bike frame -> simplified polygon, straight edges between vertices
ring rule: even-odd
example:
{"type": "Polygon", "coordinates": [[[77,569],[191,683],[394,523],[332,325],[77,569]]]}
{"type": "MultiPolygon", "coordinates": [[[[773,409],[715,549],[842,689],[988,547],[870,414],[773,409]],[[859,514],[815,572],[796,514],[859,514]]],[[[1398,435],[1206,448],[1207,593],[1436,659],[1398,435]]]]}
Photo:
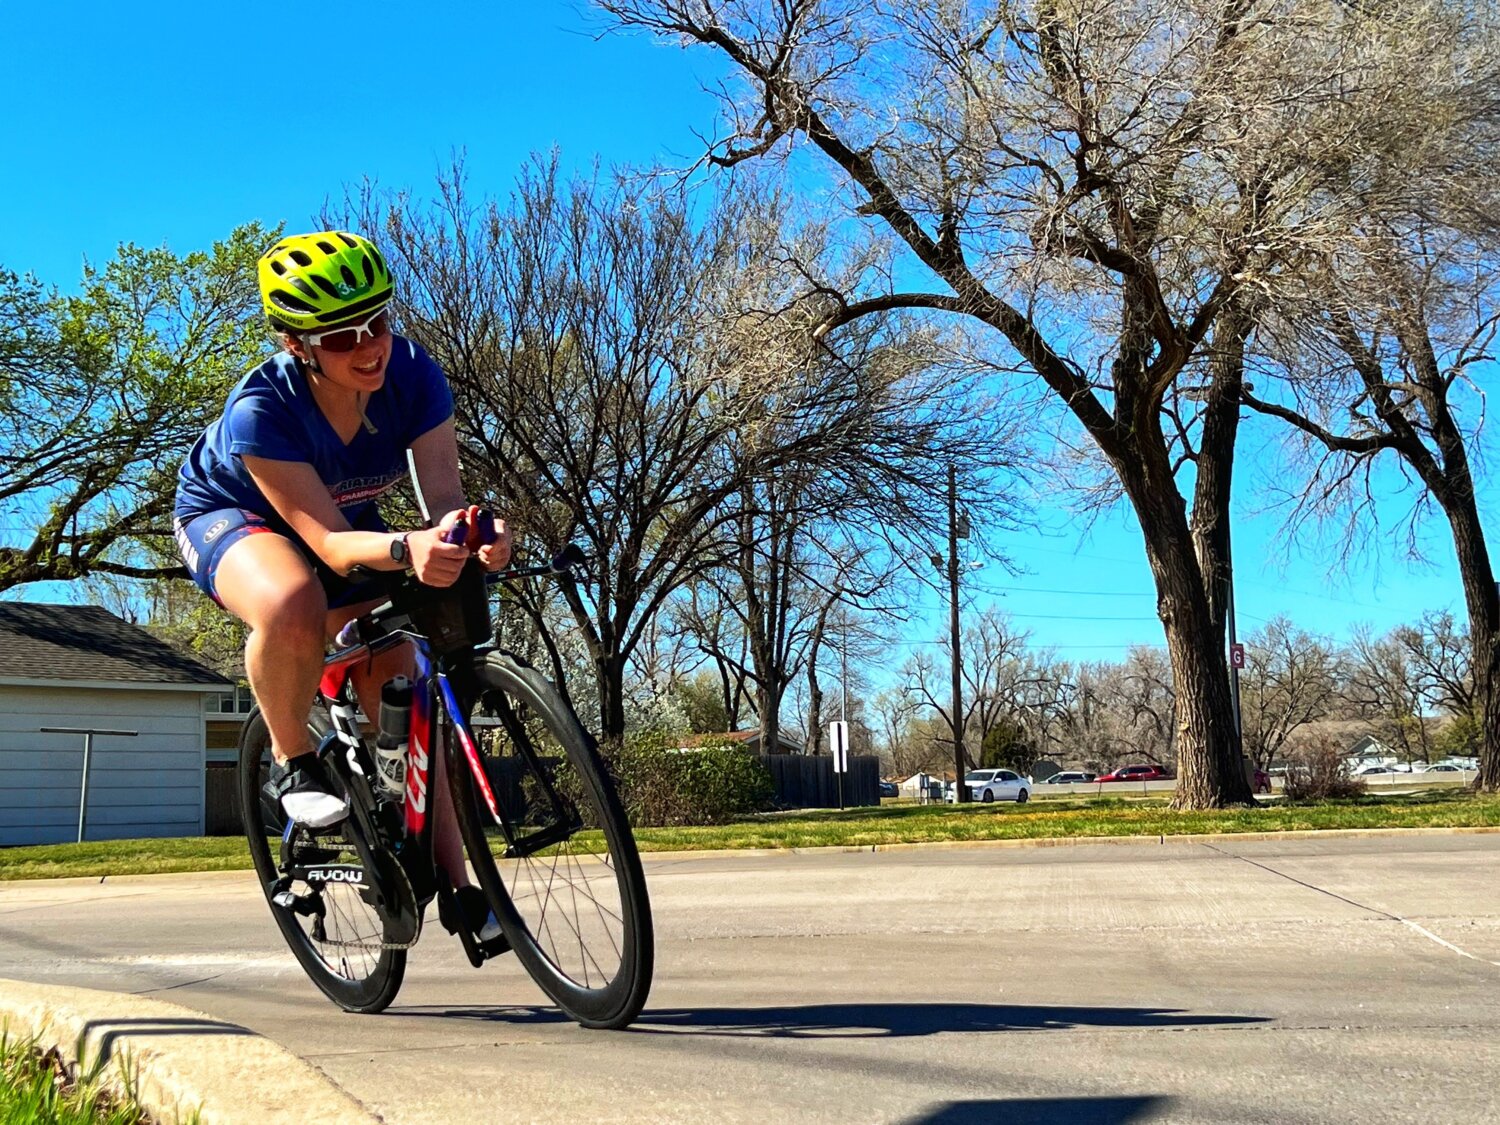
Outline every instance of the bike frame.
{"type": "MultiPolygon", "coordinates": [[[[424,869],[436,865],[432,852],[432,819],[429,813],[430,778],[435,754],[443,753],[442,730],[452,731],[477,788],[493,816],[499,821],[496,799],[448,674],[434,657],[424,636],[399,630],[370,643],[361,643],[337,651],[326,658],[318,692],[344,736],[364,743],[356,718],[357,700],[350,680],[354,669],[374,656],[404,644],[411,645],[414,661],[411,716],[406,763],[406,780],[401,802],[403,837],[409,847],[415,845],[420,855],[432,862],[424,863],[424,869]],[[440,709],[448,717],[446,727],[438,721],[440,709]]],[[[448,759],[447,768],[457,768],[456,754],[448,759]]]]}

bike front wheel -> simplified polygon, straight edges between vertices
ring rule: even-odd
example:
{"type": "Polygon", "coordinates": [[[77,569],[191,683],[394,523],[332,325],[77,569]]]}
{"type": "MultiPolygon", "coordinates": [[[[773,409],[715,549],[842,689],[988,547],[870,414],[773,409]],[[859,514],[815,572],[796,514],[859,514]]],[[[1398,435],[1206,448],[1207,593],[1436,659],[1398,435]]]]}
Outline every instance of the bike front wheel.
{"type": "Polygon", "coordinates": [[[468,725],[482,770],[496,802],[493,811],[482,795],[471,760],[451,729],[446,732],[449,780],[466,855],[514,952],[543,991],[569,1016],[585,1027],[620,1029],[636,1018],[645,1003],[653,973],[654,943],[649,901],[637,848],[615,787],[594,742],[551,681],[510,653],[492,652],[476,659],[471,687],[473,706],[468,725]]]}

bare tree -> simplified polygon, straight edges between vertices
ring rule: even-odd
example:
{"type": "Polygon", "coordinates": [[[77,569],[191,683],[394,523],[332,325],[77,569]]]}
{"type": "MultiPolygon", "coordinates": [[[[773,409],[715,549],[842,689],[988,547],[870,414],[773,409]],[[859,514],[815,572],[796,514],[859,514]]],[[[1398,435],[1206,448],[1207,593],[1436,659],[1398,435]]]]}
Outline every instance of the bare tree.
{"type": "Polygon", "coordinates": [[[1457,626],[1451,612],[1426,612],[1415,625],[1397,627],[1393,636],[1406,651],[1409,665],[1417,677],[1429,710],[1441,710],[1454,717],[1478,717],[1479,713],[1472,661],[1473,646],[1466,630],[1457,626]]]}
{"type": "MultiPolygon", "coordinates": [[[[1346,254],[1330,262],[1319,287],[1300,308],[1285,302],[1267,331],[1268,375],[1281,378],[1263,397],[1245,391],[1245,403],[1292,426],[1291,448],[1304,468],[1308,485],[1293,497],[1296,519],[1342,517],[1344,527],[1373,513],[1382,464],[1394,464],[1406,485],[1417,490],[1405,524],[1408,551],[1418,552],[1417,528],[1434,506],[1447,522],[1456,553],[1467,610],[1474,699],[1472,711],[1483,728],[1479,788],[1500,789],[1500,594],[1481,519],[1478,494],[1485,397],[1474,366],[1492,361],[1488,349],[1500,320],[1495,288],[1500,281],[1500,246],[1483,252],[1443,231],[1419,227],[1355,239],[1368,261],[1346,254]]],[[[1347,545],[1363,543],[1367,536],[1344,535],[1347,545]]]]}
{"type": "Polygon", "coordinates": [[[1409,650],[1395,631],[1383,637],[1373,637],[1366,626],[1356,629],[1348,648],[1349,669],[1345,687],[1348,700],[1360,716],[1374,723],[1379,738],[1399,751],[1406,760],[1431,761],[1431,740],[1427,725],[1423,722],[1424,690],[1420,675],[1411,662],[1409,650]]]}
{"type": "Polygon", "coordinates": [[[1152,761],[1168,769],[1175,768],[1177,752],[1177,728],[1173,721],[1175,698],[1170,661],[1160,648],[1133,645],[1122,662],[1047,663],[1035,680],[1050,712],[1048,742],[1038,743],[1043,750],[1049,743],[1089,768],[1110,768],[1130,762],[1152,761]]]}
{"type": "MultiPolygon", "coordinates": [[[[1028,702],[1041,674],[1028,653],[1029,632],[1017,629],[1005,612],[990,608],[975,614],[962,635],[960,668],[963,702],[962,728],[969,767],[977,760],[977,751],[991,731],[1005,721],[1029,731],[1028,702]]],[[[909,657],[902,671],[907,692],[952,726],[951,672],[952,648],[946,637],[930,650],[918,650],[909,657]]]]}
{"type": "Polygon", "coordinates": [[[1255,764],[1266,769],[1283,752],[1299,729],[1330,714],[1336,702],[1340,685],[1339,660],[1331,645],[1293,626],[1286,617],[1276,617],[1246,640],[1246,667],[1241,679],[1241,709],[1245,750],[1255,764]]]}
{"type": "Polygon", "coordinates": [[[910,291],[871,282],[854,291],[825,282],[818,290],[836,297],[825,332],[895,309],[941,310],[989,327],[1085,433],[1108,469],[1098,498],[1127,500],[1141,524],[1174,674],[1180,807],[1200,807],[1252,800],[1236,751],[1224,647],[1229,497],[1245,342],[1253,326],[1253,295],[1343,220],[1318,194],[1323,181],[1348,178],[1337,162],[1319,158],[1374,111],[1412,102],[1407,74],[1392,66],[1362,66],[1358,51],[1374,29],[1414,57],[1428,47],[1444,21],[1426,6],[1404,18],[1383,6],[1236,0],[1038,0],[977,5],[926,0],[595,0],[616,24],[710,47],[729,59],[744,87],[726,95],[727,135],[709,149],[708,161],[723,166],[808,154],[841,177],[835,201],[896,240],[925,270],[931,286],[910,291]],[[1185,375],[1205,389],[1193,400],[1180,395],[1185,375]],[[1179,484],[1178,473],[1190,463],[1191,485],[1179,484]]]}
{"type": "Polygon", "coordinates": [[[739,729],[746,715],[754,713],[754,693],[750,680],[748,641],[741,619],[730,604],[719,584],[709,580],[689,584],[668,606],[667,613],[675,630],[708,659],[719,689],[719,709],[724,717],[726,731],[739,729]]]}
{"type": "Polygon", "coordinates": [[[758,482],[800,471],[819,490],[921,525],[935,520],[942,491],[927,467],[933,447],[956,447],[978,467],[994,464],[993,418],[974,374],[933,360],[930,334],[863,332],[829,345],[810,340],[806,313],[787,299],[803,281],[802,264],[823,258],[819,230],[788,231],[776,198],[752,191],[723,195],[694,223],[686,194],[639,180],[563,185],[552,165],[524,173],[509,204],[469,202],[459,168],[442,182],[434,205],[370,196],[357,202],[366,228],[379,229],[400,282],[402,323],[444,368],[454,386],[465,469],[528,540],[551,549],[580,538],[595,561],[590,583],[561,589],[595,667],[603,733],[616,738],[624,731],[626,666],[655,616],[677,589],[729,561],[724,548],[758,482]]]}

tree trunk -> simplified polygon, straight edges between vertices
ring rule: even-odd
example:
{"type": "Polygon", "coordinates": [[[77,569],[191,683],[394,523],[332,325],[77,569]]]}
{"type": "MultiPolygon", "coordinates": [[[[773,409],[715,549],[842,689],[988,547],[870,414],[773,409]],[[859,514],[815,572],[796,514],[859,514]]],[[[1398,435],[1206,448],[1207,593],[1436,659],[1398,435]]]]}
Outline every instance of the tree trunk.
{"type": "Polygon", "coordinates": [[[818,683],[815,669],[810,668],[808,676],[809,688],[808,729],[805,753],[812,755],[820,754],[822,746],[822,712],[823,692],[818,683]]]}
{"type": "Polygon", "coordinates": [[[1138,457],[1116,463],[1141,525],[1158,596],[1158,613],[1164,628],[1174,683],[1178,786],[1172,805],[1185,810],[1254,803],[1241,763],[1235,736],[1222,622],[1216,627],[1192,532],[1165,456],[1152,454],[1165,448],[1146,437],[1130,443],[1138,457]]]}
{"type": "Polygon", "coordinates": [[[625,729],[624,684],[625,657],[615,653],[605,653],[596,658],[596,666],[599,683],[601,729],[601,739],[619,742],[623,740],[625,729]]]}
{"type": "Polygon", "coordinates": [[[1454,489],[1442,500],[1452,529],[1469,619],[1471,658],[1476,717],[1480,724],[1479,773],[1475,783],[1477,789],[1492,792],[1500,790],[1500,596],[1471,487],[1468,491],[1454,489]]]}

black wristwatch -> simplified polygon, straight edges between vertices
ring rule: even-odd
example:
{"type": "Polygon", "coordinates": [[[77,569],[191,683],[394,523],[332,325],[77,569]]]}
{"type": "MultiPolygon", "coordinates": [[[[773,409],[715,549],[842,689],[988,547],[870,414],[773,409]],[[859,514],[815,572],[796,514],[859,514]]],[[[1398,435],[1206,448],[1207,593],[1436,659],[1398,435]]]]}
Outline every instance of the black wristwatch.
{"type": "Polygon", "coordinates": [[[409,533],[404,533],[390,542],[390,555],[392,560],[405,566],[410,566],[410,555],[407,540],[409,533]]]}

